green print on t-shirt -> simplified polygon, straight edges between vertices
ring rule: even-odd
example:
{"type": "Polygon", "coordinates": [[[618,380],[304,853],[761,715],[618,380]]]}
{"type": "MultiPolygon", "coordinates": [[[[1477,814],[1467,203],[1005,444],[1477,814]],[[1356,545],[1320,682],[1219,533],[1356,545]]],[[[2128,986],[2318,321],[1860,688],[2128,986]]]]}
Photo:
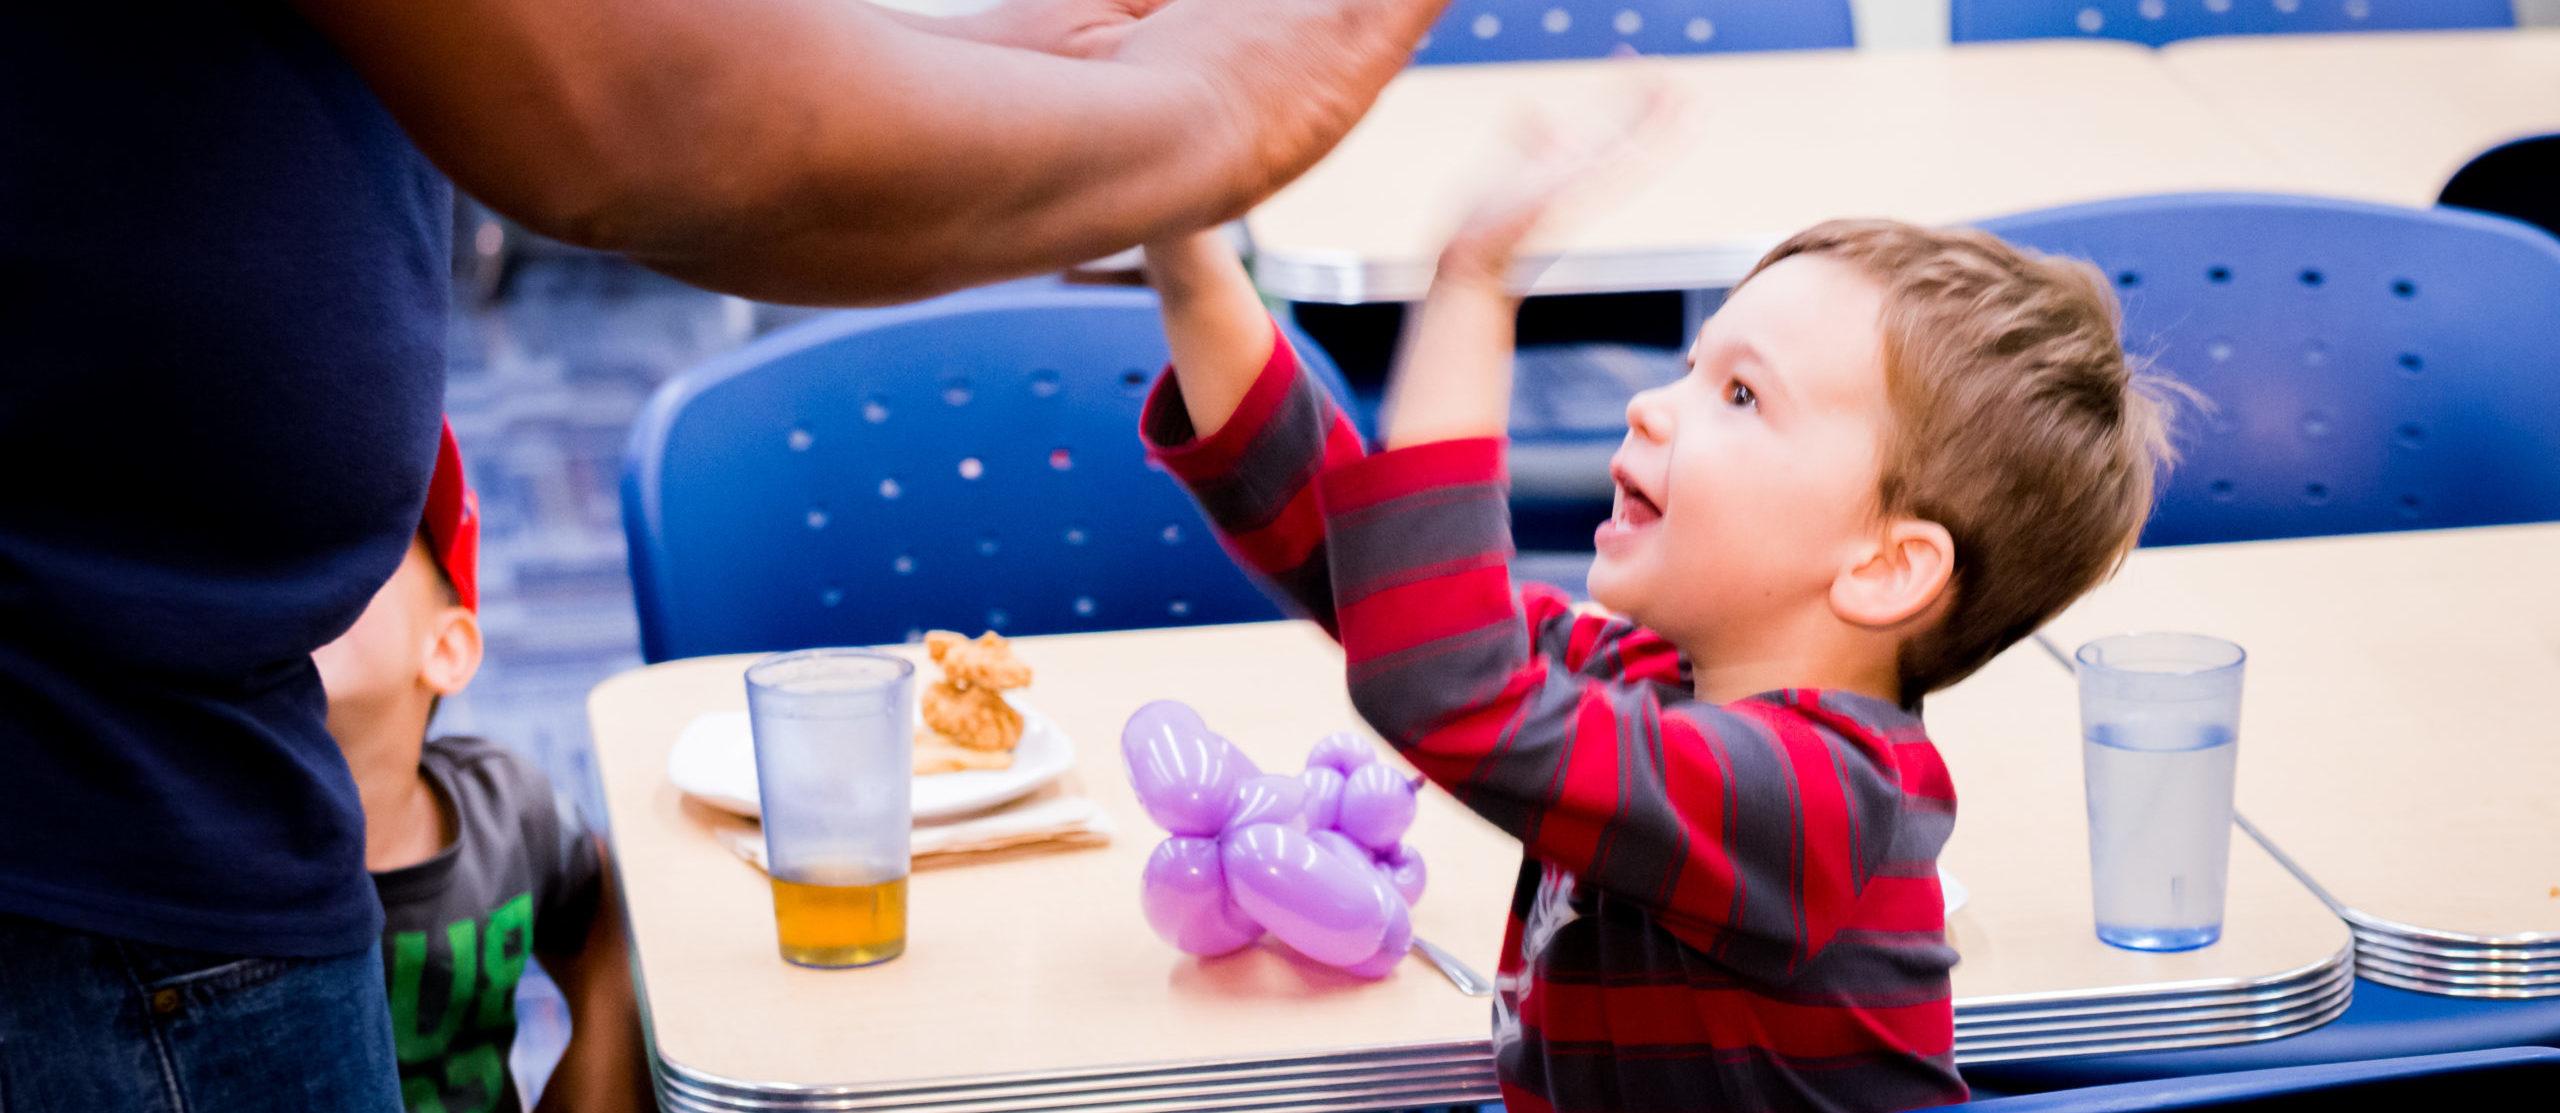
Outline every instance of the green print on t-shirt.
{"type": "Polygon", "coordinates": [[[429,931],[403,931],[392,934],[390,1001],[404,1102],[410,1113],[484,1113],[496,1107],[502,1095],[507,1050],[512,1037],[514,993],[531,949],[533,920],[530,892],[514,896],[482,919],[461,920],[445,927],[442,943],[449,961],[431,962],[429,931]],[[428,985],[432,972],[447,972],[446,985],[428,985]]]}

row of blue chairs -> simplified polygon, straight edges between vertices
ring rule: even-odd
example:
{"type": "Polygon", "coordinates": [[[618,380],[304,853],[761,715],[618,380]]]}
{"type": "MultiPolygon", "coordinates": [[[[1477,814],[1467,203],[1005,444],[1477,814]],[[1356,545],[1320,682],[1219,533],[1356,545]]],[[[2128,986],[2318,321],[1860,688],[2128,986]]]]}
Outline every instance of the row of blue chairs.
{"type": "MultiPolygon", "coordinates": [[[[1849,0],[1455,0],[1415,55],[1419,65],[1594,58],[1621,52],[1668,54],[1850,47],[1856,39],[1849,0]]],[[[2513,27],[2517,19],[2512,0],[1952,0],[1949,38],[1961,42],[2046,38],[2105,38],[2155,45],[2188,38],[2240,34],[2513,27]]]]}

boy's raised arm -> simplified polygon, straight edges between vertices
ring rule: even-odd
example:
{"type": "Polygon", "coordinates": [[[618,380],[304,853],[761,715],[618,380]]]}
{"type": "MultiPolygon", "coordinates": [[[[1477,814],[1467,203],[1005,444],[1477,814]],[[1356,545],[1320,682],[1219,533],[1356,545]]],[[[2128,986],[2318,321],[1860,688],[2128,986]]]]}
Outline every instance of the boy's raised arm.
{"type": "Polygon", "coordinates": [[[1519,164],[1489,176],[1494,185],[1469,211],[1441,251],[1431,288],[1398,349],[1381,438],[1388,450],[1441,441],[1503,436],[1507,428],[1518,305],[1516,259],[1523,243],[1569,195],[1620,176],[1672,113],[1673,103],[1660,90],[1647,90],[1622,129],[1566,132],[1541,118],[1521,122],[1519,164]]]}
{"type": "Polygon", "coordinates": [[[1149,271],[1159,290],[1173,367],[1147,402],[1140,424],[1151,453],[1196,499],[1230,553],[1288,608],[1331,630],[1335,622],[1321,520],[1315,503],[1314,478],[1325,469],[1362,456],[1365,447],[1337,401],[1298,364],[1225,239],[1215,232],[1147,246],[1149,271]]]}
{"type": "Polygon", "coordinates": [[[1145,246],[1148,276],[1159,294],[1174,375],[1195,436],[1204,439],[1215,435],[1235,412],[1268,363],[1278,336],[1274,324],[1223,229],[1214,228],[1145,246]]]}

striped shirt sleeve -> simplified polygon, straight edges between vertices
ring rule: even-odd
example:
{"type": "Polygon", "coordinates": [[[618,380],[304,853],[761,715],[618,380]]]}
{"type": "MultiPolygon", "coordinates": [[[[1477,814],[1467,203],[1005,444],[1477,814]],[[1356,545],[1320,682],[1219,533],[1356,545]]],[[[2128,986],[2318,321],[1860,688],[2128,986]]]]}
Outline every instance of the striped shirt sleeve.
{"type": "Polygon", "coordinates": [[[1618,621],[1575,615],[1558,592],[1512,584],[1501,442],[1491,439],[1443,442],[1386,452],[1322,471],[1317,483],[1352,698],[1368,722],[1432,780],[1523,842],[1528,853],[1647,908],[1677,937],[1747,977],[1787,978],[1841,930],[1891,842],[1900,800],[1893,753],[1825,728],[1781,697],[1714,704],[1692,698],[1676,653],[1662,638],[1618,621]]]}
{"type": "Polygon", "coordinates": [[[1192,493],[1232,556],[1286,606],[1331,631],[1335,628],[1333,597],[1314,480],[1322,470],[1361,459],[1364,451],[1355,427],[1333,398],[1304,370],[1275,324],[1269,359],[1235,413],[1212,436],[1197,437],[1174,374],[1162,374],[1141,414],[1141,431],[1151,456],[1192,493]]]}

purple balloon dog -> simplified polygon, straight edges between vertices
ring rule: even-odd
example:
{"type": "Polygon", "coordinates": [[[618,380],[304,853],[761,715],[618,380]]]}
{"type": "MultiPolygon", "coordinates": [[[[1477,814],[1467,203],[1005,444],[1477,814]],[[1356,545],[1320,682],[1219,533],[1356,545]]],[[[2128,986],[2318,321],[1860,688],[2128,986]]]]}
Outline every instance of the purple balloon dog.
{"type": "Polygon", "coordinates": [[[1263,774],[1233,743],[1210,731],[1192,707],[1165,699],[1142,706],[1123,727],[1123,751],[1137,795],[1151,818],[1171,833],[1150,856],[1141,878],[1144,915],[1157,934],[1188,954],[1216,957],[1249,946],[1267,932],[1307,957],[1367,978],[1383,977],[1397,965],[1411,943],[1410,905],[1422,894],[1426,878],[1422,857],[1400,841],[1416,814],[1418,785],[1378,759],[1372,747],[1346,732],[1321,739],[1298,776],[1263,774]]]}

